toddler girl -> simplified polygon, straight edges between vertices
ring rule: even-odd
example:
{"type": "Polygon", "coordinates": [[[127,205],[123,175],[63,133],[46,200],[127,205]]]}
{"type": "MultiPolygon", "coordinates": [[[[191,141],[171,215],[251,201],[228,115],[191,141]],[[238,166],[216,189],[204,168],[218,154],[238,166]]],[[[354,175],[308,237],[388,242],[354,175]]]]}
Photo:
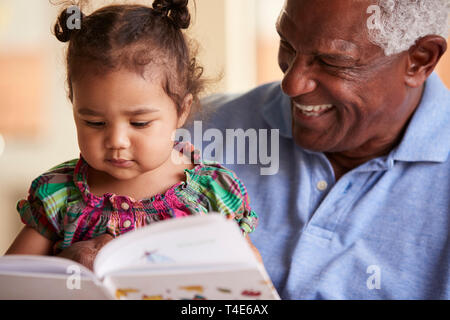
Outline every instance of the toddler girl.
{"type": "Polygon", "coordinates": [[[198,95],[202,87],[201,69],[189,49],[183,30],[191,24],[186,0],[155,0],[152,8],[138,5],[113,5],[102,8],[87,16],[81,15],[81,29],[69,29],[67,22],[69,15],[66,9],[62,11],[55,26],[55,34],[58,40],[69,43],[67,51],[67,82],[77,130],[80,158],[63,163],[51,169],[33,181],[27,199],[18,202],[17,208],[25,226],[7,253],[44,254],[57,254],[78,241],[88,240],[107,233],[114,237],[160,220],[217,211],[237,222],[244,233],[253,231],[258,217],[250,208],[245,187],[235,174],[218,164],[210,162],[172,161],[188,150],[194,158],[193,147],[187,143],[175,143],[172,138],[176,129],[184,125],[198,103],[198,95]]]}

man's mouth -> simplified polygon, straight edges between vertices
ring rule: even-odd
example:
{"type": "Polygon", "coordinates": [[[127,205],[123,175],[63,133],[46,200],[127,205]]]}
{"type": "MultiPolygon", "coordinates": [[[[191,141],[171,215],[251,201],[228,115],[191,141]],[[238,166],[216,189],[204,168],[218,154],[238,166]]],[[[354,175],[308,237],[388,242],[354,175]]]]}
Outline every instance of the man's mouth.
{"type": "Polygon", "coordinates": [[[299,104],[293,101],[293,106],[298,110],[304,115],[308,117],[318,117],[325,113],[334,107],[332,104],[312,105],[305,105],[299,104]]]}

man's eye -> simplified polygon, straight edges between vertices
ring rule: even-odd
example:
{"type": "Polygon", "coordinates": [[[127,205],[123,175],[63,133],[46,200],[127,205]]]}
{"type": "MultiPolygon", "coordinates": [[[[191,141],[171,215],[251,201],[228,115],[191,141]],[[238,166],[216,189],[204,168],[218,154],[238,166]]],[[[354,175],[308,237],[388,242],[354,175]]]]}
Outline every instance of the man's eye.
{"type": "Polygon", "coordinates": [[[146,121],[148,122],[131,122],[131,125],[138,128],[143,128],[149,125],[150,123],[150,121],[146,121]]]}
{"type": "Polygon", "coordinates": [[[322,59],[320,59],[319,62],[323,65],[329,67],[335,68],[339,68],[340,67],[333,64],[331,64],[322,59]]]}
{"type": "Polygon", "coordinates": [[[326,67],[336,69],[342,69],[342,70],[346,69],[350,69],[355,67],[353,62],[343,61],[329,62],[328,60],[319,58],[318,60],[320,64],[321,64],[326,67]]]}
{"type": "Polygon", "coordinates": [[[286,41],[282,39],[280,39],[280,45],[284,48],[288,50],[288,51],[295,52],[294,48],[286,41]]]}
{"type": "Polygon", "coordinates": [[[85,123],[89,126],[99,128],[97,127],[101,127],[105,125],[105,122],[91,121],[85,121],[85,123]]]}

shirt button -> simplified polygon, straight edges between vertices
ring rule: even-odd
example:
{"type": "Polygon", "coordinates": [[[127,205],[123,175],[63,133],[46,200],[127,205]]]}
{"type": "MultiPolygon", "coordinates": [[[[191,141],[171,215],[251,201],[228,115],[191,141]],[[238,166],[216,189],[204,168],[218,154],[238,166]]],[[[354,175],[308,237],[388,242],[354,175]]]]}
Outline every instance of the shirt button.
{"type": "Polygon", "coordinates": [[[128,203],[124,202],[121,203],[121,208],[124,210],[128,210],[130,206],[129,205],[128,203]]]}
{"type": "Polygon", "coordinates": [[[326,181],[322,180],[318,182],[317,185],[317,189],[321,191],[323,191],[327,189],[327,185],[328,186],[326,181]]]}
{"type": "Polygon", "coordinates": [[[129,220],[125,220],[123,223],[123,227],[125,228],[129,228],[131,225],[131,221],[129,220]]]}

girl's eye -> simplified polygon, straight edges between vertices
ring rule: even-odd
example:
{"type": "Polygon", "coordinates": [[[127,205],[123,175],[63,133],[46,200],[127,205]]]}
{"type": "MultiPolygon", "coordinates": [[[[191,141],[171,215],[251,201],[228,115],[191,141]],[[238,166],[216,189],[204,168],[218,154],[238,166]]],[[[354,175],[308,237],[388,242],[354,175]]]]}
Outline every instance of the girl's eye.
{"type": "Polygon", "coordinates": [[[88,121],[87,121],[84,122],[89,126],[99,128],[97,127],[101,127],[105,125],[105,122],[88,121]]]}
{"type": "Polygon", "coordinates": [[[138,128],[143,128],[149,125],[150,123],[150,121],[146,121],[148,122],[131,122],[131,125],[138,128]]]}

